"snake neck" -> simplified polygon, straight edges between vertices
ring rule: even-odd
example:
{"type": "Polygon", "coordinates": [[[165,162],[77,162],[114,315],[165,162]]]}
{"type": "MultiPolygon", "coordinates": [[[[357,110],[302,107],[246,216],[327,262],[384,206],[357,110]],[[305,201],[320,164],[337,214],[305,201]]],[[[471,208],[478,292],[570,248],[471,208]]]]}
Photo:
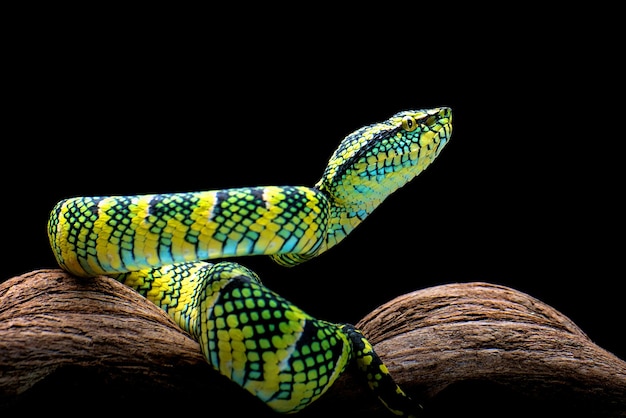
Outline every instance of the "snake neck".
{"type": "Polygon", "coordinates": [[[429,166],[448,142],[452,131],[452,115],[449,107],[399,112],[386,121],[363,127],[344,138],[331,157],[321,178],[315,185],[314,189],[324,196],[328,206],[328,220],[325,234],[314,251],[274,255],[271,257],[278,263],[285,266],[293,266],[318,256],[341,242],[388,197],[397,190],[405,185],[429,166]]]}

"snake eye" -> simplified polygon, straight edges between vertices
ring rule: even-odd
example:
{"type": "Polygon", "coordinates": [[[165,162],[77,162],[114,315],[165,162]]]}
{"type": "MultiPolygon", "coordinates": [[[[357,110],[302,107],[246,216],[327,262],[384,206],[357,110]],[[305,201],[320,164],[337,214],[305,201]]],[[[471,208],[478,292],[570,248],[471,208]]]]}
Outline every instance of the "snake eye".
{"type": "Polygon", "coordinates": [[[414,118],[408,115],[403,117],[402,122],[402,128],[409,132],[414,130],[417,128],[417,124],[414,118]]]}

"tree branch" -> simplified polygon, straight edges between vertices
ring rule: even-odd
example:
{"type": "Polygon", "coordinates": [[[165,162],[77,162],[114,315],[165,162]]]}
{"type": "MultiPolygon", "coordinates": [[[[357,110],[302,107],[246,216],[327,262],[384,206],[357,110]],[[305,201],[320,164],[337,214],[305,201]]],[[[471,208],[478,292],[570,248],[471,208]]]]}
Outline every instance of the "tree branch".
{"type": "MultiPolygon", "coordinates": [[[[197,403],[217,415],[227,407],[233,416],[276,416],[260,402],[210,368],[201,354],[197,343],[177,327],[165,313],[132,290],[110,278],[80,279],[58,270],[37,270],[0,283],[0,410],[21,412],[39,410],[79,411],[85,408],[113,411],[171,412],[196,409],[197,403]]],[[[371,342],[391,372],[407,392],[422,400],[432,417],[471,411],[494,416],[551,411],[583,413],[594,416],[626,416],[626,363],[595,344],[570,320],[549,306],[527,295],[509,288],[485,283],[465,283],[437,286],[403,295],[374,310],[357,324],[371,342]]],[[[362,417],[385,416],[385,411],[354,373],[349,371],[318,401],[297,415],[304,417],[348,413],[362,417]]]]}

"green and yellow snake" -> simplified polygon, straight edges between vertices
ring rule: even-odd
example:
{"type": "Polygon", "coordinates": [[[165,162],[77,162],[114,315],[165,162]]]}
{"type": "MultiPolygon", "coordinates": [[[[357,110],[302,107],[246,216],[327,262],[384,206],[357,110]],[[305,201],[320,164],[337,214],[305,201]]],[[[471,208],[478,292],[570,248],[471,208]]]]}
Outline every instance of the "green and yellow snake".
{"type": "Polygon", "coordinates": [[[236,263],[224,261],[213,264],[201,260],[250,255],[269,255],[281,265],[292,266],[318,256],[340,242],[386,198],[421,172],[435,159],[449,140],[452,129],[451,108],[440,108],[399,112],[383,122],[362,127],[345,137],[331,157],[321,179],[314,187],[294,186],[249,187],[186,193],[71,198],[60,201],[52,210],[48,223],[48,233],[51,247],[60,266],[72,274],[83,277],[109,275],[136,290],[165,311],[183,329],[199,342],[203,353],[212,367],[260,399],[276,412],[289,413],[299,411],[323,395],[348,365],[354,362],[366,377],[369,386],[390,411],[398,415],[415,415],[421,407],[402,391],[360,331],[347,324],[337,324],[314,318],[263,285],[255,273],[236,263]]]}

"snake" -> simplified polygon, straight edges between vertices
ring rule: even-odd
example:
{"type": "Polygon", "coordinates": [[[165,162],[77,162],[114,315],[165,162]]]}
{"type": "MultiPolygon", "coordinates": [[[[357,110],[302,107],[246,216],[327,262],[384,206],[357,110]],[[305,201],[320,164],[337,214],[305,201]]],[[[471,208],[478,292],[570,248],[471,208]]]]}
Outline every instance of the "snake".
{"type": "Polygon", "coordinates": [[[135,290],[167,313],[179,327],[197,341],[207,362],[217,371],[263,402],[273,411],[286,414],[298,412],[320,398],[349,366],[363,376],[364,382],[391,413],[400,416],[417,416],[424,407],[400,387],[363,333],[351,324],[317,319],[264,285],[255,272],[229,258],[265,254],[282,266],[293,267],[324,253],[342,241],[388,197],[428,167],[449,141],[452,131],[452,112],[449,106],[399,111],[386,120],[364,126],[345,136],[331,156],[320,180],[313,186],[258,186],[191,192],[144,194],[121,196],[69,197],[56,203],[50,213],[47,229],[51,249],[60,267],[72,275],[87,278],[103,275],[110,276],[135,290]]]}

